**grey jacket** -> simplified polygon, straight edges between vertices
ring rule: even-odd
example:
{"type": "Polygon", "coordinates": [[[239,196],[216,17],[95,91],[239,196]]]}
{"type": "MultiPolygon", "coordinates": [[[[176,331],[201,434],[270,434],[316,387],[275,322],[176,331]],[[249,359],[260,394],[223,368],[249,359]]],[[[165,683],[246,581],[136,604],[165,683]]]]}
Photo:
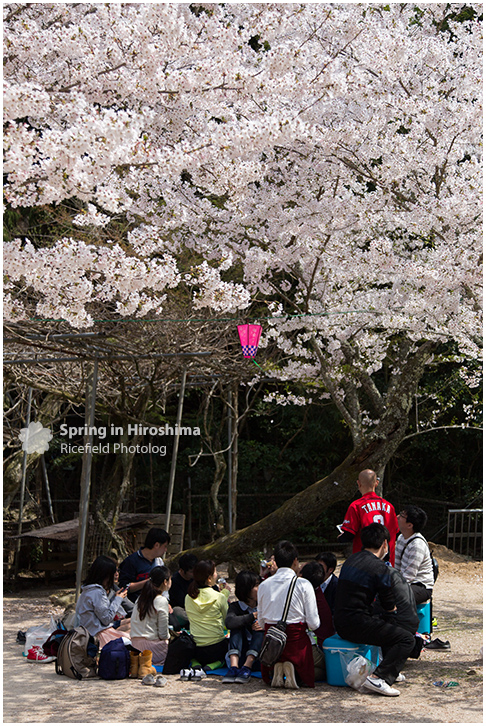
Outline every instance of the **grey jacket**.
{"type": "Polygon", "coordinates": [[[113,625],[114,618],[118,611],[123,600],[124,599],[116,595],[111,602],[103,586],[96,584],[93,584],[82,587],[80,596],[77,602],[75,626],[80,625],[84,626],[92,636],[113,625]]]}

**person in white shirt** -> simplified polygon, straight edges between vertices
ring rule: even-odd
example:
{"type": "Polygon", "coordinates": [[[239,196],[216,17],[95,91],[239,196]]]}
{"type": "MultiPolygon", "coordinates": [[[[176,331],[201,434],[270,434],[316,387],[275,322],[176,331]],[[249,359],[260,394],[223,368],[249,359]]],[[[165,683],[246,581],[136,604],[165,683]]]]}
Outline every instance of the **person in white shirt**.
{"type": "Polygon", "coordinates": [[[395,567],[411,586],[417,605],[426,602],[432,597],[434,582],[432,559],[427,541],[421,533],[427,522],[427,516],[424,510],[414,505],[405,505],[398,515],[398,523],[401,534],[397,538],[395,560],[395,567]]]}
{"type": "Polygon", "coordinates": [[[162,593],[170,588],[171,582],[170,570],[165,566],[157,566],[152,569],[137,600],[131,619],[132,646],[143,653],[150,651],[152,659],[151,663],[159,665],[164,663],[167,653],[169,641],[169,604],[167,598],[162,593]]]}
{"type": "MultiPolygon", "coordinates": [[[[314,589],[309,581],[299,577],[293,593],[286,622],[287,641],[279,662],[273,667],[273,671],[261,664],[262,679],[273,687],[299,688],[299,681],[309,687],[314,687],[314,667],[311,643],[306,633],[307,629],[314,630],[318,628],[320,623],[314,589]]],[[[274,575],[260,584],[258,592],[258,622],[267,630],[270,625],[278,623],[282,618],[285,602],[291,583],[300,570],[297,548],[290,542],[285,540],[278,543],[273,552],[278,569],[274,575]]]]}

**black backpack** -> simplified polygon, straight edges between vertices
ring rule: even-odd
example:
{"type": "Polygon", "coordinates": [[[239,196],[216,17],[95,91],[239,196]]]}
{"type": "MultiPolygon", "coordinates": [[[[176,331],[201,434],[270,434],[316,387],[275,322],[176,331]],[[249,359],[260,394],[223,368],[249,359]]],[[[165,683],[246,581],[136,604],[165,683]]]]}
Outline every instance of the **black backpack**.
{"type": "Polygon", "coordinates": [[[169,644],[167,653],[163,668],[163,674],[179,674],[181,670],[189,667],[191,660],[195,657],[196,645],[194,638],[189,632],[182,630],[169,644]]]}

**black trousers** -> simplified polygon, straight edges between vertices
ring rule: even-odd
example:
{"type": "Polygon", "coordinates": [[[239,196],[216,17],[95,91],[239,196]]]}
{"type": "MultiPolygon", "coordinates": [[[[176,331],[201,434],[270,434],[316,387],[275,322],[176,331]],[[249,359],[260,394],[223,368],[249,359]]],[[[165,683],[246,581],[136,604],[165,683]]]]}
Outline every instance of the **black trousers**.
{"type": "Polygon", "coordinates": [[[433,591],[432,589],[428,589],[421,583],[411,583],[411,588],[413,592],[417,605],[422,604],[426,602],[431,599],[433,591]]]}
{"type": "Polygon", "coordinates": [[[228,649],[229,642],[229,638],[224,638],[222,641],[208,646],[198,646],[194,655],[194,657],[202,666],[219,661],[225,661],[225,656],[228,649]]]}
{"type": "Polygon", "coordinates": [[[390,685],[394,683],[404,664],[415,648],[415,636],[410,632],[400,627],[371,616],[355,616],[351,620],[347,619],[345,623],[335,623],[338,635],[342,638],[355,643],[382,646],[383,660],[374,672],[376,676],[383,679],[390,685]]]}

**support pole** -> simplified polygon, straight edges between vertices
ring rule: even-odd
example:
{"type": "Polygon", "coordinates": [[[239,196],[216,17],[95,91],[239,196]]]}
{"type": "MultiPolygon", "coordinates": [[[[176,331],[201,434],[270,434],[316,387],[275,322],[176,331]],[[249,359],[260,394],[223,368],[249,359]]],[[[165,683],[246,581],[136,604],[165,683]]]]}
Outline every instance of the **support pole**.
{"type": "Polygon", "coordinates": [[[228,472],[228,524],[229,534],[233,533],[233,510],[232,471],[233,467],[232,462],[232,451],[233,447],[232,438],[233,421],[232,400],[232,391],[228,390],[228,401],[227,405],[228,411],[227,417],[228,435],[228,464],[227,468],[228,472]]]}
{"type": "MultiPolygon", "coordinates": [[[[17,575],[19,568],[19,556],[21,544],[22,524],[25,492],[27,465],[27,452],[25,449],[23,453],[21,479],[19,511],[18,532],[19,538],[17,539],[14,574],[17,575]]],[[[27,411],[26,416],[26,428],[29,428],[31,414],[32,392],[32,387],[28,387],[27,411]]]]}
{"type": "Polygon", "coordinates": [[[189,475],[188,480],[188,518],[189,548],[193,547],[192,526],[192,485],[191,478],[189,475]]]}
{"type": "Polygon", "coordinates": [[[179,442],[179,431],[181,423],[186,380],[186,369],[183,369],[176,421],[176,430],[174,440],[171,466],[166,511],[166,519],[165,528],[168,533],[169,531],[170,519],[175,478],[177,457],[179,442]]]}
{"type": "Polygon", "coordinates": [[[88,518],[92,456],[93,430],[95,415],[96,392],[98,375],[98,360],[95,358],[92,369],[88,373],[86,385],[85,408],[85,423],[87,427],[87,432],[84,437],[84,450],[82,463],[81,482],[79,522],[76,579],[76,601],[80,593],[83,571],[88,518]]]}
{"type": "Polygon", "coordinates": [[[54,516],[51,496],[49,483],[47,471],[44,454],[41,454],[41,461],[43,476],[46,488],[47,497],[49,510],[51,519],[53,524],[56,522],[54,516]]]}

